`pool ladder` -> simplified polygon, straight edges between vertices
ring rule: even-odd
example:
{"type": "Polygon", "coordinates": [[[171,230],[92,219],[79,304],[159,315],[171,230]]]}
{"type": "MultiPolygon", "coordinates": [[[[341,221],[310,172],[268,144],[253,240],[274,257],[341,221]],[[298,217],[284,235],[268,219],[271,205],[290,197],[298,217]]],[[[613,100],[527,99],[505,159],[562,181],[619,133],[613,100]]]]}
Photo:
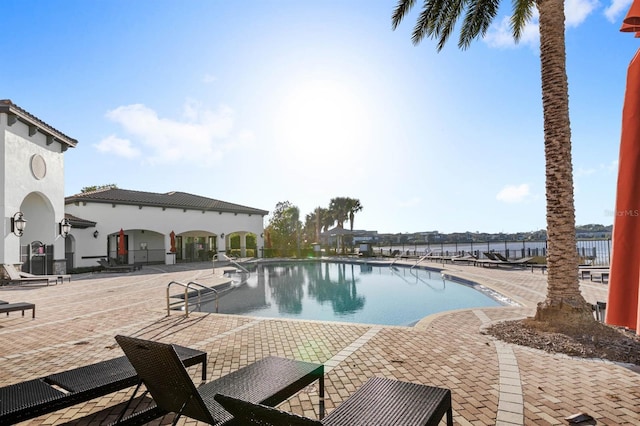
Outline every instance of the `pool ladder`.
{"type": "Polygon", "coordinates": [[[189,294],[190,290],[195,290],[197,293],[197,303],[200,304],[202,300],[202,295],[203,291],[205,294],[214,293],[215,297],[215,307],[217,313],[218,307],[218,303],[219,291],[213,287],[209,287],[191,280],[188,284],[178,281],[171,281],[167,286],[166,292],[167,310],[167,316],[170,316],[171,309],[176,303],[171,303],[170,289],[172,285],[177,285],[184,288],[184,308],[185,316],[188,317],[189,313],[189,294]]]}

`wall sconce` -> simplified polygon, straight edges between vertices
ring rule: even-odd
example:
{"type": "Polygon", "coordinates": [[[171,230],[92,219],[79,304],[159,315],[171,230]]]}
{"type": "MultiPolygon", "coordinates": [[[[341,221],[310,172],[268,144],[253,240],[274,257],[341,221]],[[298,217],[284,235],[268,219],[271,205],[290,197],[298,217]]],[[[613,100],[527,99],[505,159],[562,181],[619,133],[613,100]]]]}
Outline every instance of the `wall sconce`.
{"type": "Polygon", "coordinates": [[[97,230],[96,229],[93,233],[93,237],[97,239],[99,235],[99,231],[97,230]]]}
{"type": "Polygon", "coordinates": [[[69,235],[72,226],[67,218],[63,218],[59,224],[59,232],[62,237],[65,238],[69,235]]]}
{"type": "Polygon", "coordinates": [[[221,233],[220,236],[221,239],[224,239],[225,235],[224,233],[221,233]]]}
{"type": "Polygon", "coordinates": [[[262,238],[264,238],[264,233],[261,233],[260,236],[262,238]]]}
{"type": "Polygon", "coordinates": [[[26,227],[27,222],[24,218],[24,214],[21,212],[17,212],[11,219],[11,231],[18,237],[22,236],[26,227]]]}

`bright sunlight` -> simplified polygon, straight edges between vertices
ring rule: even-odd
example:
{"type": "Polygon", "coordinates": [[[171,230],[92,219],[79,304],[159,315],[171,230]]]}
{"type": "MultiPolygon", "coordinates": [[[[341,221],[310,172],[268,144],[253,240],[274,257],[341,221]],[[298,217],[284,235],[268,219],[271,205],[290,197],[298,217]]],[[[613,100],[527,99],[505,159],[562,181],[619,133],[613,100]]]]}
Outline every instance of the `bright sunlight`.
{"type": "Polygon", "coordinates": [[[354,155],[361,149],[365,147],[368,136],[367,117],[363,103],[349,87],[333,80],[312,80],[293,87],[291,91],[284,96],[275,120],[277,141],[285,156],[292,156],[296,159],[304,159],[306,165],[321,166],[324,170],[344,167],[349,164],[353,164],[354,155]]]}

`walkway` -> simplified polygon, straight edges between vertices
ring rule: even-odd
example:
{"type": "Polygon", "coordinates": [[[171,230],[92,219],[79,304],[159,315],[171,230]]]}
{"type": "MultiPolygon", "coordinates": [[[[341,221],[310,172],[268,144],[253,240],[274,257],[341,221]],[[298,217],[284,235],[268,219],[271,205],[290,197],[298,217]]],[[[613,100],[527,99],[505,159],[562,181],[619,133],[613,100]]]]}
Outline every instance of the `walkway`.
{"type": "MultiPolygon", "coordinates": [[[[150,267],[129,274],[97,274],[74,278],[72,282],[56,286],[0,287],[0,299],[13,302],[26,301],[37,303],[36,320],[15,313],[0,318],[0,384],[5,385],[120,356],[121,352],[113,338],[117,334],[133,335],[192,347],[209,352],[208,377],[213,379],[269,355],[281,356],[326,364],[326,406],[329,413],[372,375],[450,388],[453,394],[454,422],[458,425],[566,425],[565,416],[586,411],[601,424],[640,424],[640,376],[637,369],[598,360],[577,359],[503,343],[481,333],[481,328],[494,321],[531,315],[545,294],[546,276],[537,271],[486,268],[458,265],[442,265],[447,273],[479,282],[521,303],[523,307],[505,307],[454,311],[428,317],[412,328],[374,325],[267,319],[214,314],[166,315],[165,290],[170,280],[207,282],[215,280],[209,264],[150,267]]],[[[128,399],[130,389],[23,423],[27,425],[107,425],[118,413],[117,405],[128,399]]],[[[318,418],[318,393],[314,384],[279,406],[286,410],[318,418]]],[[[583,280],[582,289],[588,301],[606,300],[606,285],[583,280]]],[[[170,424],[170,416],[151,424],[170,424]]],[[[198,367],[192,367],[192,378],[198,379],[198,367]]],[[[198,424],[188,419],[182,419],[178,424],[198,424]]]]}

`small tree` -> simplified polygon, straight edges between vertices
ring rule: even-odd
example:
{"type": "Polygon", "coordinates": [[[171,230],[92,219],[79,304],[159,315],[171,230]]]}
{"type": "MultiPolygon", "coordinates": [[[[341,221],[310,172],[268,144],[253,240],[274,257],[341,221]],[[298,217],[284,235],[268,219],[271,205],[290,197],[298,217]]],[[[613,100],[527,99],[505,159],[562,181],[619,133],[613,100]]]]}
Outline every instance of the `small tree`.
{"type": "Polygon", "coordinates": [[[96,192],[94,191],[109,189],[118,189],[117,185],[115,184],[106,184],[104,185],[97,185],[84,187],[81,189],[81,193],[96,192]]]}
{"type": "Polygon", "coordinates": [[[301,225],[299,219],[299,208],[288,201],[277,203],[276,207],[272,215],[266,228],[270,238],[271,246],[279,251],[280,255],[290,255],[289,250],[294,247],[299,247],[299,232],[301,225]]]}

